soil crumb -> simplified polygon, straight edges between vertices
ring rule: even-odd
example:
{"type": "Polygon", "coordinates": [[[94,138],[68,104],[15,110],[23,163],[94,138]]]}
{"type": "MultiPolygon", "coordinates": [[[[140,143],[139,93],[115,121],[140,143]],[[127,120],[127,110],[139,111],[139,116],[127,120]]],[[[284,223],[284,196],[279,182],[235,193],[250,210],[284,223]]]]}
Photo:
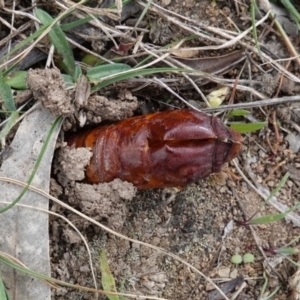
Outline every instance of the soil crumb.
{"type": "Polygon", "coordinates": [[[85,168],[88,164],[92,156],[92,152],[86,148],[82,148],[72,149],[67,146],[61,148],[58,152],[57,158],[54,164],[54,171],[58,176],[59,182],[65,187],[67,182],[74,181],[82,181],[85,177],[85,168]]]}
{"type": "Polygon", "coordinates": [[[34,69],[34,70],[28,70],[27,81],[28,88],[32,91],[34,99],[41,102],[43,106],[49,109],[54,116],[67,116],[73,113],[74,109],[71,103],[71,98],[65,89],[65,85],[61,74],[58,70],[52,69],[34,69]]]}
{"type": "Polygon", "coordinates": [[[134,112],[138,107],[138,103],[137,98],[132,96],[130,92],[126,90],[120,92],[116,99],[114,98],[107,98],[103,96],[95,95],[91,96],[82,102],[75,101],[75,113],[64,120],[63,129],[65,131],[74,130],[79,124],[79,128],[87,125],[97,125],[104,121],[118,121],[123,119],[128,118],[133,116],[134,112]]]}
{"type": "Polygon", "coordinates": [[[89,149],[83,148],[72,149],[67,146],[59,149],[56,161],[54,165],[54,172],[57,176],[57,180],[64,190],[64,195],[68,195],[68,201],[71,206],[79,208],[81,212],[98,221],[107,220],[109,228],[120,229],[124,222],[126,214],[125,200],[132,200],[136,193],[136,187],[130,183],[121,181],[119,178],[111,182],[92,185],[80,182],[85,179],[85,168],[88,164],[92,155],[89,149]]]}
{"type": "Polygon", "coordinates": [[[113,100],[109,100],[102,96],[93,96],[88,99],[88,103],[84,107],[87,111],[87,120],[88,120],[87,124],[91,123],[96,124],[106,120],[113,121],[118,121],[133,116],[133,112],[137,109],[138,105],[137,99],[128,92],[124,91],[124,92],[119,94],[119,99],[113,100]]]}
{"type": "Polygon", "coordinates": [[[115,179],[114,181],[107,183],[103,183],[95,185],[80,183],[76,183],[73,189],[70,190],[69,202],[74,207],[79,207],[82,212],[97,221],[106,220],[109,228],[116,230],[121,230],[127,215],[126,200],[132,200],[136,193],[136,188],[131,183],[123,182],[119,179],[115,179]]]}

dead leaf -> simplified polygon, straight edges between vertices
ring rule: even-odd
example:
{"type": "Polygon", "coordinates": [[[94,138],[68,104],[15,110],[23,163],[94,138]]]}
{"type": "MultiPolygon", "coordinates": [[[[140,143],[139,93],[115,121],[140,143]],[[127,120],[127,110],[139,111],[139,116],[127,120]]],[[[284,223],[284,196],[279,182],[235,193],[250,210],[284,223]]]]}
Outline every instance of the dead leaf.
{"type": "MultiPolygon", "coordinates": [[[[11,255],[22,262],[31,269],[45,275],[50,276],[48,214],[37,210],[14,206],[14,207],[5,212],[0,215],[0,223],[6,225],[0,227],[0,250],[11,255]]],[[[22,122],[10,146],[11,150],[9,155],[0,168],[0,176],[10,177],[25,182],[27,181],[31,173],[49,130],[54,122],[54,116],[45,108],[40,107],[27,115],[22,122]]],[[[49,286],[35,278],[27,276],[19,272],[14,271],[11,267],[0,265],[1,272],[11,300],[15,300],[24,299],[26,294],[26,299],[45,300],[51,300],[51,295],[49,286]]],[[[48,145],[32,183],[35,186],[49,193],[50,174],[51,164],[57,136],[60,128],[56,128],[48,145]]],[[[48,209],[48,200],[42,196],[28,190],[19,203],[46,210],[48,209]]],[[[17,198],[21,191],[20,187],[4,182],[0,182],[1,197],[1,201],[11,202],[17,198]]],[[[0,204],[2,209],[7,205],[0,204]]]]}
{"type": "Polygon", "coordinates": [[[217,74],[229,69],[234,65],[246,58],[244,51],[240,50],[237,51],[233,52],[225,55],[213,57],[195,58],[189,58],[191,59],[185,58],[174,58],[174,59],[195,70],[198,70],[209,73],[213,73],[217,74]]]}
{"type": "MultiPolygon", "coordinates": [[[[229,281],[221,285],[220,287],[224,294],[229,294],[227,293],[231,292],[239,285],[244,281],[244,278],[241,276],[229,281]]],[[[219,300],[223,299],[223,297],[218,290],[215,290],[211,292],[210,291],[208,299],[211,300],[219,300]]]]}
{"type": "Polygon", "coordinates": [[[222,87],[218,89],[213,91],[209,94],[207,96],[208,102],[209,100],[210,107],[217,107],[222,104],[229,92],[229,87],[222,87]]]}
{"type": "Polygon", "coordinates": [[[180,58],[191,58],[196,56],[197,54],[198,56],[199,51],[197,50],[184,50],[184,48],[182,48],[178,50],[172,52],[173,55],[180,58]]]}

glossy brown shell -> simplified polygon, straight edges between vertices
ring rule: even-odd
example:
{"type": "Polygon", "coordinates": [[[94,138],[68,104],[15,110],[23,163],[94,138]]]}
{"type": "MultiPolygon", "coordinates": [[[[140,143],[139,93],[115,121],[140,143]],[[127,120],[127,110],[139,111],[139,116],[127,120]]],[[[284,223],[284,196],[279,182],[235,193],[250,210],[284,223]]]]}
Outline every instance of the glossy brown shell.
{"type": "Polygon", "coordinates": [[[81,133],[68,139],[68,144],[72,147],[89,147],[94,152],[90,162],[86,169],[86,181],[92,183],[109,182],[116,178],[133,183],[138,189],[158,188],[176,186],[183,186],[206,177],[212,173],[220,171],[224,163],[229,161],[238,155],[243,139],[239,133],[224,126],[219,119],[196,111],[188,110],[176,110],[172,111],[161,112],[130,118],[110,125],[102,126],[81,133]]]}

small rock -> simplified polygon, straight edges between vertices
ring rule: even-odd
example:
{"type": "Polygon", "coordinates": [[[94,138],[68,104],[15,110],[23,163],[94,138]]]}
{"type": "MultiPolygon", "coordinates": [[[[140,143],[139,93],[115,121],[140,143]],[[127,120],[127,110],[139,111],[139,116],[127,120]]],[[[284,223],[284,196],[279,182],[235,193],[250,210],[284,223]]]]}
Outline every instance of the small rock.
{"type": "Polygon", "coordinates": [[[219,277],[224,278],[228,278],[230,275],[230,268],[222,268],[218,270],[218,273],[219,277]]]}
{"type": "Polygon", "coordinates": [[[171,2],[171,0],[162,0],[161,3],[162,7],[164,7],[168,6],[171,2]]]}
{"type": "Polygon", "coordinates": [[[153,289],[155,283],[153,281],[143,280],[141,283],[141,285],[145,287],[150,290],[153,289]]]}
{"type": "Polygon", "coordinates": [[[289,144],[289,148],[295,153],[297,153],[299,151],[300,147],[300,135],[296,135],[292,133],[289,133],[286,138],[286,140],[287,140],[289,144]]]}
{"type": "Polygon", "coordinates": [[[229,277],[233,279],[235,279],[237,277],[238,271],[239,270],[235,269],[230,273],[230,276],[229,277]]]}
{"type": "Polygon", "coordinates": [[[86,273],[90,272],[90,267],[87,265],[82,266],[80,268],[80,272],[85,272],[86,273]]]}

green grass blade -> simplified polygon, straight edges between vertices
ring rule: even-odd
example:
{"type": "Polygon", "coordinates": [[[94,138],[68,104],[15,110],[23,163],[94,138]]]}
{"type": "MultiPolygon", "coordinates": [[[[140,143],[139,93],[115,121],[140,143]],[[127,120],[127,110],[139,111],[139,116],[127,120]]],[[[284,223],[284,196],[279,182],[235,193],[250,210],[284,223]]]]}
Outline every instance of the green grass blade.
{"type": "Polygon", "coordinates": [[[256,0],[251,0],[251,17],[253,30],[252,30],[254,41],[255,39],[255,44],[258,50],[259,55],[261,56],[261,52],[257,35],[257,30],[255,24],[255,11],[258,10],[257,3],[256,5],[256,0]]]}
{"type": "Polygon", "coordinates": [[[16,110],[16,106],[15,105],[14,100],[10,86],[6,83],[4,78],[2,74],[0,74],[0,97],[4,103],[6,110],[10,111],[14,111],[16,110]]]}
{"type": "Polygon", "coordinates": [[[37,278],[51,281],[52,279],[52,278],[42,274],[38,273],[27,268],[23,267],[16,263],[9,260],[5,257],[1,255],[0,256],[0,262],[6,265],[19,271],[37,278]]]}
{"type": "Polygon", "coordinates": [[[6,76],[4,80],[9,86],[15,89],[25,90],[27,88],[26,83],[27,71],[16,71],[10,76],[6,76]]]}
{"type": "Polygon", "coordinates": [[[78,78],[82,76],[82,68],[81,70],[80,66],[76,65],[75,68],[75,70],[73,78],[75,82],[79,79],[78,78]]]}
{"type": "Polygon", "coordinates": [[[291,259],[287,256],[285,256],[285,260],[286,259],[294,266],[298,268],[300,268],[300,264],[298,263],[297,263],[291,259]]]}
{"type": "MultiPolygon", "coordinates": [[[[120,286],[119,290],[121,293],[125,293],[125,289],[124,286],[125,282],[123,279],[120,284],[120,286]]],[[[128,300],[128,298],[124,296],[120,295],[119,298],[119,300],[128,300]]]]}
{"type": "Polygon", "coordinates": [[[261,129],[265,127],[268,123],[266,122],[257,122],[253,123],[231,123],[229,127],[241,133],[248,133],[256,131],[261,129]]]}
{"type": "Polygon", "coordinates": [[[244,116],[249,114],[250,112],[251,111],[240,109],[237,109],[233,110],[229,113],[228,113],[226,117],[228,118],[238,116],[244,116]]]}
{"type": "Polygon", "coordinates": [[[297,25],[299,29],[300,15],[299,13],[293,4],[288,0],[281,0],[282,5],[283,4],[290,14],[294,19],[297,24],[297,25]]]}
{"type": "Polygon", "coordinates": [[[13,111],[15,112],[12,112],[8,120],[8,121],[5,126],[0,133],[0,140],[8,134],[12,128],[16,123],[18,119],[19,115],[18,111],[13,111]]]}
{"type": "Polygon", "coordinates": [[[87,72],[87,78],[88,78],[90,82],[92,82],[96,84],[101,80],[101,78],[115,74],[118,74],[129,70],[132,69],[129,65],[121,63],[117,63],[113,64],[110,64],[102,65],[90,68],[87,72]]]}
{"type": "MultiPolygon", "coordinates": [[[[39,279],[45,280],[58,285],[77,289],[78,290],[93,292],[98,292],[96,293],[104,294],[103,290],[99,290],[92,288],[85,287],[78,285],[72,284],[59,280],[55,279],[43,274],[34,271],[28,268],[24,267],[8,258],[3,254],[0,253],[0,263],[1,263],[7,266],[23,273],[39,279]]],[[[0,298],[0,300],[5,300],[1,298],[0,298]]]]}
{"type": "Polygon", "coordinates": [[[1,272],[0,274],[0,299],[3,300],[9,300],[9,296],[8,295],[2,279],[1,272]]]}
{"type": "MultiPolygon", "coordinates": [[[[105,251],[103,249],[100,254],[100,263],[101,279],[103,290],[107,292],[117,292],[114,278],[110,270],[105,251]]],[[[119,300],[119,296],[115,295],[106,295],[109,300],[119,300]]]]}
{"type": "MultiPolygon", "coordinates": [[[[61,55],[63,59],[63,63],[64,71],[70,75],[74,76],[75,68],[75,61],[71,47],[66,38],[64,33],[61,29],[57,24],[55,24],[49,33],[49,37],[51,41],[59,55],[61,55]]],[[[49,14],[44,11],[40,9],[36,9],[36,16],[41,22],[44,25],[54,21],[54,20],[49,14]]]]}
{"type": "Polygon", "coordinates": [[[98,84],[93,87],[92,87],[91,91],[94,92],[99,90],[103,88],[116,82],[139,76],[149,75],[157,73],[172,72],[191,72],[193,71],[184,69],[176,68],[152,68],[150,69],[145,69],[137,70],[133,69],[130,71],[123,74],[116,75],[115,77],[105,80],[98,84]]]}
{"type": "MultiPolygon", "coordinates": [[[[248,224],[264,224],[274,222],[282,219],[286,217],[288,213],[292,212],[293,211],[300,206],[300,202],[297,202],[293,207],[282,213],[277,214],[267,215],[262,217],[256,218],[249,220],[248,224]]],[[[276,187],[271,193],[265,201],[267,203],[271,200],[285,184],[287,180],[289,177],[289,173],[287,172],[280,181],[278,185],[276,187]]]]}
{"type": "Polygon", "coordinates": [[[74,81],[72,76],[65,74],[61,74],[61,75],[63,79],[65,84],[65,88],[67,89],[75,87],[74,86],[74,81]]]}
{"type": "Polygon", "coordinates": [[[282,248],[276,249],[276,253],[286,255],[293,255],[299,253],[299,250],[295,247],[284,247],[286,248],[282,248]]]}
{"type": "MultiPolygon", "coordinates": [[[[258,210],[251,218],[248,222],[249,224],[252,222],[257,222],[252,220],[255,220],[254,217],[258,212],[259,211],[272,199],[283,186],[287,180],[289,176],[289,173],[287,172],[280,181],[278,185],[276,187],[270,194],[267,198],[264,203],[261,204],[259,209],[258,210]]],[[[286,212],[286,214],[295,209],[293,208],[285,212],[284,211],[284,215],[286,212]]],[[[264,219],[256,221],[258,222],[257,224],[262,221],[264,222],[265,221],[264,219]]],[[[293,207],[298,207],[299,204],[297,204],[293,207]]],[[[280,218],[280,216],[277,217],[280,218]]],[[[277,218],[276,216],[275,218],[277,218]]]]}
{"type": "Polygon", "coordinates": [[[86,17],[69,23],[61,24],[60,27],[63,31],[69,30],[79,26],[87,23],[91,21],[92,19],[93,21],[93,18],[89,16],[90,17],[86,17]]]}
{"type": "Polygon", "coordinates": [[[248,224],[253,225],[262,224],[266,224],[278,221],[284,218],[290,211],[289,209],[288,211],[283,213],[278,214],[264,215],[266,216],[256,218],[249,220],[248,224]]]}
{"type": "Polygon", "coordinates": [[[148,0],[147,3],[144,8],[137,21],[135,25],[135,27],[139,27],[138,26],[143,19],[147,13],[152,3],[152,0],[148,0]]]}
{"type": "Polygon", "coordinates": [[[266,198],[266,203],[268,203],[272,197],[276,195],[280,189],[284,186],[286,182],[289,177],[289,173],[287,172],[280,181],[278,185],[276,187],[271,193],[267,199],[266,198]]]}

